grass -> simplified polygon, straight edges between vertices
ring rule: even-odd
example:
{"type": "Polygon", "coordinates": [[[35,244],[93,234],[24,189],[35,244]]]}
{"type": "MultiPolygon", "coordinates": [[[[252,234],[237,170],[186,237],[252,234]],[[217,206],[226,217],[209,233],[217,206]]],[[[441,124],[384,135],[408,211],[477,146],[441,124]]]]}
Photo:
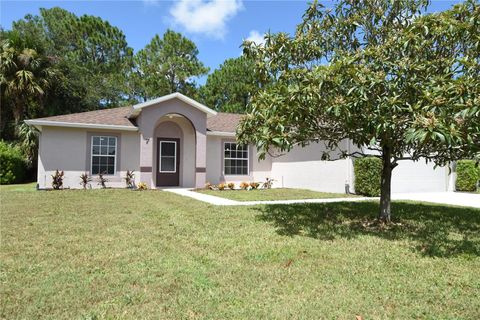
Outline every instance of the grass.
{"type": "Polygon", "coordinates": [[[197,192],[238,201],[257,201],[280,200],[310,199],[339,198],[353,197],[356,195],[352,195],[333,193],[327,193],[301,189],[276,188],[274,189],[242,190],[197,190],[197,192]]]}
{"type": "Polygon", "coordinates": [[[395,223],[387,228],[372,224],[378,205],[374,202],[251,206],[231,207],[213,206],[166,192],[156,191],[135,192],[124,190],[78,190],[26,192],[34,187],[1,187],[0,319],[125,319],[355,319],[356,314],[366,319],[477,319],[480,308],[480,210],[405,202],[394,202],[395,223]]]}

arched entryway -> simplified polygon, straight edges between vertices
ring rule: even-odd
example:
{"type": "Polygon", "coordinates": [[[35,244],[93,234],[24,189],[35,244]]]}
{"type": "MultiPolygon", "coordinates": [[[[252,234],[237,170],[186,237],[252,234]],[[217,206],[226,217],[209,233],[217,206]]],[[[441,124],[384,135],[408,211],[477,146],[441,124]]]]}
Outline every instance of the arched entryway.
{"type": "Polygon", "coordinates": [[[180,94],[173,94],[164,98],[160,98],[145,105],[139,105],[136,120],[140,133],[140,180],[152,188],[157,188],[157,179],[156,175],[158,151],[158,137],[168,138],[171,134],[168,136],[163,136],[155,132],[158,130],[168,133],[167,128],[161,128],[163,122],[173,122],[181,128],[183,139],[180,143],[180,159],[179,186],[184,187],[194,187],[199,188],[205,186],[206,172],[206,131],[207,116],[215,114],[215,112],[200,104],[180,94]],[[193,149],[185,146],[188,141],[194,146],[193,149]]]}
{"type": "Polygon", "coordinates": [[[195,187],[195,129],[189,120],[180,114],[167,114],[159,120],[154,132],[153,161],[155,173],[153,177],[156,187],[186,187],[191,188],[195,187]]]}

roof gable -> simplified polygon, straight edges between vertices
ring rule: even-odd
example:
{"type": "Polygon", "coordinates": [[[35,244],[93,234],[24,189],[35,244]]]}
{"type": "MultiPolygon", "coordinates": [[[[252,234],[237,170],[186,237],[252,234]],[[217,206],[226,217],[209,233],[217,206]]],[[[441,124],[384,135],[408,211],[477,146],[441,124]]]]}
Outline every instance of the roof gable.
{"type": "Polygon", "coordinates": [[[217,112],[198,102],[180,93],[176,92],[158,98],[134,105],[133,107],[132,116],[136,116],[140,113],[143,108],[157,104],[174,99],[178,99],[195,108],[207,114],[207,117],[211,117],[217,115],[217,112]]]}

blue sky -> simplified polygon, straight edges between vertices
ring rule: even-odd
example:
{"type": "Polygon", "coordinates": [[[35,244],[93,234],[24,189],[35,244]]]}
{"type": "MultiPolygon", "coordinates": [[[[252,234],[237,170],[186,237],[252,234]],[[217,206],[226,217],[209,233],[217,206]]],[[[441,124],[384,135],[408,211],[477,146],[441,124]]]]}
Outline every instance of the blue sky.
{"type": "MultiPolygon", "coordinates": [[[[307,6],[307,1],[268,1],[216,0],[181,0],[176,2],[151,0],[125,1],[12,1],[0,0],[0,25],[5,29],[10,29],[13,21],[23,18],[27,14],[39,14],[39,8],[48,8],[59,6],[78,15],[88,14],[98,16],[118,27],[125,33],[129,45],[137,51],[145,46],[157,32],[160,36],[169,28],[182,33],[195,42],[200,52],[199,57],[203,63],[213,70],[227,58],[239,56],[241,50],[240,46],[243,40],[249,38],[260,41],[261,35],[268,31],[275,32],[293,32],[307,6]]],[[[429,11],[441,11],[449,8],[455,1],[433,1],[429,11]]],[[[327,7],[331,2],[322,0],[327,7]]]]}

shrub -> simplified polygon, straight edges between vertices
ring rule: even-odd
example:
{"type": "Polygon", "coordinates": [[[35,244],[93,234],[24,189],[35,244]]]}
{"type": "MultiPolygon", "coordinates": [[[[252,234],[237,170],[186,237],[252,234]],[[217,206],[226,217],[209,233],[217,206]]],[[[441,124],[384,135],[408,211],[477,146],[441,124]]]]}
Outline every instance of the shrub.
{"type": "Polygon", "coordinates": [[[480,179],[480,166],[476,166],[474,160],[460,160],[457,162],[456,171],[457,175],[456,182],[456,191],[476,191],[478,182],[480,179]]]}
{"type": "Polygon", "coordinates": [[[22,182],[25,178],[26,172],[26,162],[22,153],[19,147],[10,145],[3,141],[0,141],[0,184],[7,184],[18,183],[22,182]]]}
{"type": "Polygon", "coordinates": [[[360,158],[355,160],[354,164],[355,186],[355,190],[357,194],[361,194],[367,196],[380,196],[381,178],[382,167],[382,163],[380,159],[375,157],[366,157],[364,158],[360,158]]]}
{"type": "Polygon", "coordinates": [[[226,186],[224,183],[221,183],[217,185],[218,190],[222,191],[225,190],[226,186]]]}
{"type": "Polygon", "coordinates": [[[104,173],[99,173],[98,176],[98,181],[99,181],[98,185],[102,185],[101,186],[104,190],[106,187],[106,182],[109,182],[107,181],[109,180],[104,177],[104,173]]]}
{"type": "Polygon", "coordinates": [[[247,182],[241,182],[240,184],[240,188],[243,190],[247,190],[249,188],[250,184],[247,182]]]}
{"type": "Polygon", "coordinates": [[[127,170],[126,173],[126,177],[124,178],[126,183],[126,187],[130,189],[133,188],[134,188],[134,173],[133,169],[132,171],[127,170]]]}
{"type": "Polygon", "coordinates": [[[142,182],[140,182],[137,186],[138,190],[143,191],[143,190],[147,190],[148,188],[146,183],[142,182]]]}
{"type": "Polygon", "coordinates": [[[205,189],[214,190],[215,188],[215,186],[209,182],[208,181],[205,185],[205,189]]]}
{"type": "Polygon", "coordinates": [[[258,188],[260,185],[260,183],[256,182],[252,182],[249,184],[252,190],[258,189],[258,188]]]}
{"type": "Polygon", "coordinates": [[[83,189],[86,189],[89,182],[91,182],[92,179],[91,178],[87,173],[84,173],[80,175],[81,182],[79,183],[82,185],[83,189]]]}
{"type": "Polygon", "coordinates": [[[235,184],[231,182],[227,184],[227,186],[230,190],[234,190],[235,188],[235,184]]]}
{"type": "Polygon", "coordinates": [[[262,187],[265,189],[271,189],[274,181],[274,179],[270,178],[266,178],[266,180],[263,184],[262,187]]]}
{"type": "Polygon", "coordinates": [[[54,172],[56,173],[52,175],[52,187],[54,190],[58,190],[64,187],[63,186],[64,171],[59,171],[58,169],[54,172]]]}

